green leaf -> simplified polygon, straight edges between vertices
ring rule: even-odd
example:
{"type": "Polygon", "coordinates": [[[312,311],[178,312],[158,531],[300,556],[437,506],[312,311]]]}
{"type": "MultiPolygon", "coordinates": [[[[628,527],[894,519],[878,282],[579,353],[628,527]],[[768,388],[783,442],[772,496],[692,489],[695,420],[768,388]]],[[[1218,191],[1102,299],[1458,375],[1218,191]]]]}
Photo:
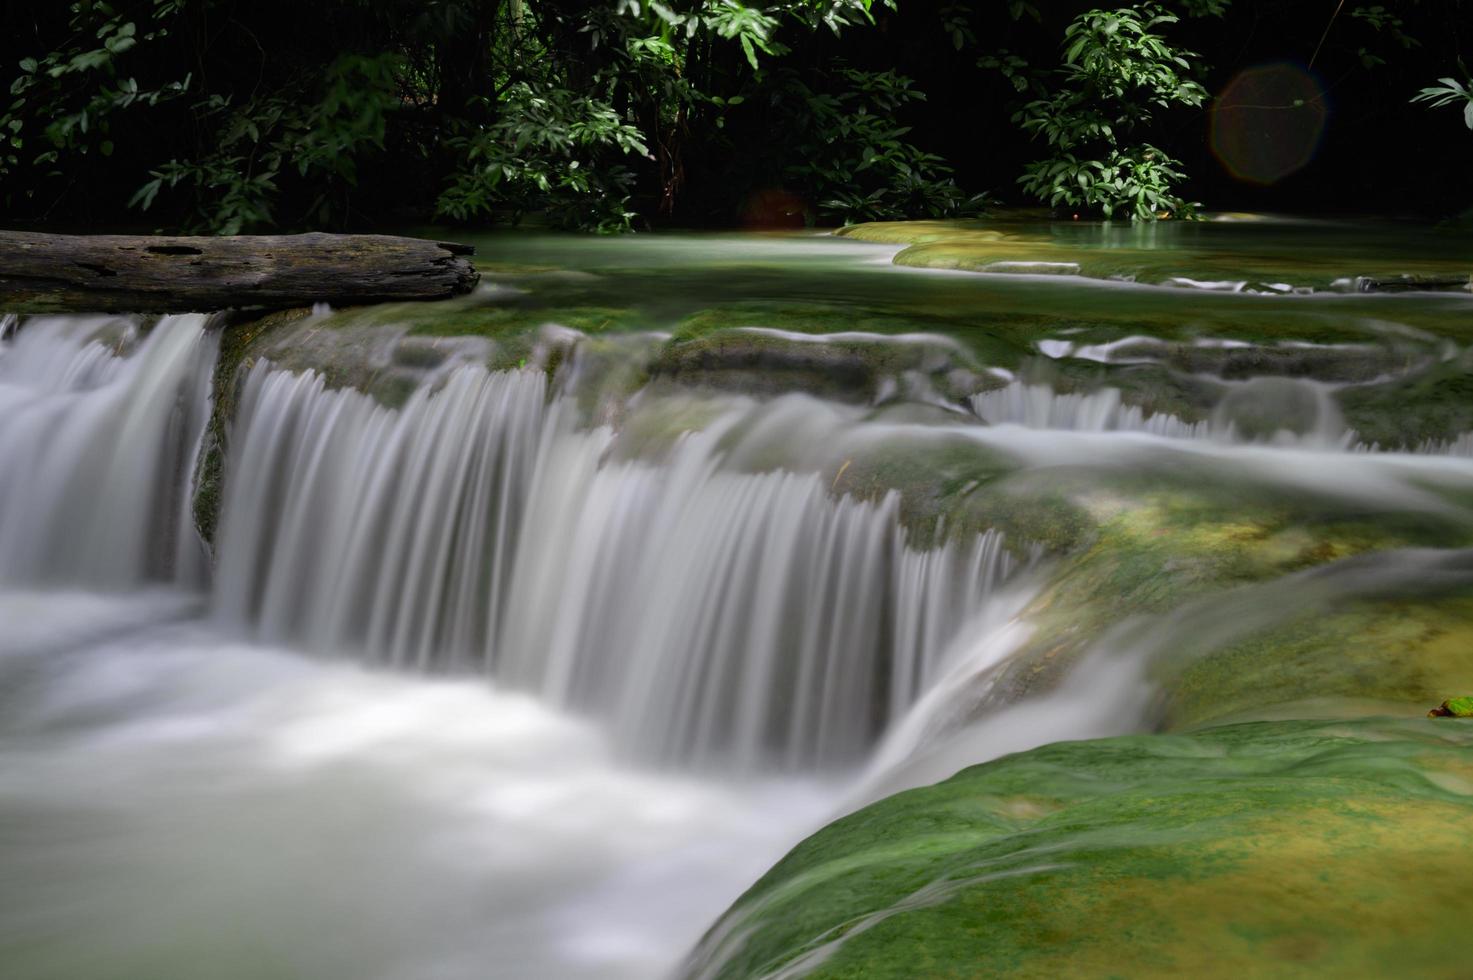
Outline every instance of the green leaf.
{"type": "Polygon", "coordinates": [[[1473,718],[1473,695],[1448,699],[1440,706],[1429,712],[1429,717],[1473,718]]]}
{"type": "Polygon", "coordinates": [[[144,184],[133,196],[128,203],[128,207],[138,206],[142,210],[147,211],[154,201],[162,186],[162,178],[156,177],[155,179],[144,184]]]}
{"type": "Polygon", "coordinates": [[[750,36],[743,33],[740,37],[740,43],[743,50],[749,63],[754,70],[758,70],[759,66],[750,36]]]}

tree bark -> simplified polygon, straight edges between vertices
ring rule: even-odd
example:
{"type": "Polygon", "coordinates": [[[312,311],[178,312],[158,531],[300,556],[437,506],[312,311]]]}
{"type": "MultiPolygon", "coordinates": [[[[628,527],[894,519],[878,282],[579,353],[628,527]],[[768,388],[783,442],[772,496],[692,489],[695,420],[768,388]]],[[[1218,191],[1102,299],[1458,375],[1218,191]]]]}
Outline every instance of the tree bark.
{"type": "Polygon", "coordinates": [[[475,251],[471,246],[392,236],[319,234],[221,237],[76,236],[0,231],[0,312],[158,312],[211,311],[241,307],[284,308],[323,302],[336,305],[447,298],[470,291],[480,277],[466,257],[475,251]]]}

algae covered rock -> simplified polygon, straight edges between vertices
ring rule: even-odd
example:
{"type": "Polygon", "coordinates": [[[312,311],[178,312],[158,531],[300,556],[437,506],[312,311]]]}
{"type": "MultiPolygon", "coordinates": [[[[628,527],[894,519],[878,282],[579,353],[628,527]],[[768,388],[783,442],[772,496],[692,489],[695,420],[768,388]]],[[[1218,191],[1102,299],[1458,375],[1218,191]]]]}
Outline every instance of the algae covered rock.
{"type": "Polygon", "coordinates": [[[1468,262],[1456,247],[1440,251],[1403,241],[1394,253],[1354,241],[1333,249],[1305,247],[1316,235],[1313,226],[1294,222],[1242,223],[1162,223],[1146,229],[1095,222],[1051,222],[1038,213],[1022,212],[1013,215],[995,214],[985,220],[876,222],[845,227],[838,234],[853,240],[903,246],[893,258],[897,266],[1011,275],[1069,275],[1208,292],[1288,296],[1310,292],[1419,293],[1434,291],[1465,293],[1471,288],[1468,262]]]}
{"type": "Polygon", "coordinates": [[[1186,736],[1140,736],[1051,745],[966,770],[946,782],[893,796],[837,821],[802,843],[743,896],[701,943],[686,968],[689,977],[962,977],[1344,975],[1448,976],[1466,952],[1467,881],[1473,866],[1473,729],[1427,721],[1374,719],[1354,722],[1265,722],[1221,727],[1186,736]]]}

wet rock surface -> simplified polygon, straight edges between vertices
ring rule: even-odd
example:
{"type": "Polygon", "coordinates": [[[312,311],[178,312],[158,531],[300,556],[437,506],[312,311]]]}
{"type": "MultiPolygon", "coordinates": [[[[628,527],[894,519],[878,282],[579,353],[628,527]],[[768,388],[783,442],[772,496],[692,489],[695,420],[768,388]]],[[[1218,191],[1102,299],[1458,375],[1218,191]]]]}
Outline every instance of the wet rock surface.
{"type": "Polygon", "coordinates": [[[964,771],[938,785],[899,794],[841,819],[801,844],[751,889],[709,933],[685,970],[690,977],[845,977],[1114,975],[1235,977],[1254,973],[1440,976],[1463,955],[1466,923],[1460,881],[1473,871],[1473,854],[1463,845],[1473,826],[1473,730],[1417,720],[1255,723],[1215,728],[1184,736],[1143,736],[1051,745],[964,771]]]}

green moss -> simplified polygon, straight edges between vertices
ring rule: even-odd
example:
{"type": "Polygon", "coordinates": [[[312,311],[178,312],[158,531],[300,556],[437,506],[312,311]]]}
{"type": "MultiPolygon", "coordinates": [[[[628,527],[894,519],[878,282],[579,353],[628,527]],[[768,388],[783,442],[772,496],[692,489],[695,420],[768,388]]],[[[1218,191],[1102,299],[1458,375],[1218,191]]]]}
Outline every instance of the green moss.
{"type": "Polygon", "coordinates": [[[652,376],[692,386],[774,395],[794,391],[840,400],[870,402],[877,398],[885,387],[905,376],[924,376],[934,386],[953,396],[968,394],[981,383],[971,369],[975,363],[965,349],[942,338],[887,341],[883,338],[833,338],[820,343],[802,339],[790,332],[740,328],[712,330],[675,339],[665,346],[649,367],[652,376]],[[960,372],[962,390],[952,391],[955,373],[960,372]]]}
{"type": "Polygon", "coordinates": [[[836,463],[831,479],[834,492],[874,501],[892,492],[900,495],[900,517],[916,547],[931,546],[950,536],[994,529],[1002,531],[1013,545],[1022,549],[1040,546],[1053,553],[1070,551],[1094,530],[1095,522],[1067,493],[1032,485],[1025,474],[1017,474],[1018,462],[970,439],[940,437],[926,440],[888,442],[836,463]]]}
{"type": "Polygon", "coordinates": [[[1204,281],[1244,282],[1266,291],[1300,288],[1328,289],[1333,282],[1365,276],[1385,280],[1468,281],[1471,264],[1455,250],[1402,252],[1388,262],[1386,241],[1359,242],[1304,248],[1291,229],[1260,226],[1242,248],[1229,228],[1217,227],[1209,237],[1186,225],[1118,232],[1068,224],[1053,224],[1025,214],[1021,220],[882,222],[845,228],[839,234],[857,240],[907,246],[893,259],[898,266],[969,271],[1047,272],[1052,267],[1099,279],[1114,278],[1156,284],[1182,278],[1204,281]]]}
{"type": "Polygon", "coordinates": [[[1054,976],[1442,975],[1467,944],[1463,883],[1473,871],[1473,730],[1425,721],[1369,720],[1351,723],[1280,722],[1230,726],[1183,736],[1145,736],[1053,745],[967,770],[938,785],[897,795],[843,818],[802,843],[743,896],[703,943],[690,973],[718,977],[760,977],[802,962],[805,976],[830,978],[1054,976]]]}
{"type": "MultiPolygon", "coordinates": [[[[677,343],[693,342],[738,329],[753,327],[807,334],[866,333],[878,335],[930,334],[951,339],[980,365],[1014,367],[1033,354],[1032,345],[1039,332],[1028,321],[1014,317],[994,316],[982,311],[970,311],[895,303],[869,302],[857,299],[851,301],[827,303],[813,302],[743,301],[714,305],[683,317],[674,327],[673,340],[677,343]]],[[[877,345],[838,341],[834,344],[869,357],[908,356],[892,345],[875,350],[877,345]]]]}
{"type": "Polygon", "coordinates": [[[1294,618],[1287,624],[1261,632],[1202,658],[1168,682],[1164,724],[1174,728],[1190,727],[1228,718],[1261,716],[1279,706],[1339,700],[1403,704],[1410,713],[1448,689],[1473,682],[1473,596],[1411,600],[1354,602],[1339,610],[1294,618]]]}
{"type": "Polygon", "coordinates": [[[1348,424],[1361,434],[1362,440],[1389,448],[1416,448],[1421,442],[1451,440],[1473,430],[1473,364],[1467,356],[1438,362],[1425,369],[1386,383],[1346,389],[1338,395],[1348,424]]]}
{"type": "Polygon", "coordinates": [[[224,464],[228,448],[228,434],[234,415],[239,381],[265,343],[283,329],[308,317],[311,313],[306,308],[274,312],[254,319],[227,324],[222,330],[212,383],[212,410],[203,439],[194,479],[193,514],[196,527],[205,543],[213,546],[223,488],[224,464]]]}
{"type": "MultiPolygon", "coordinates": [[[[996,690],[1010,700],[1052,687],[1107,630],[1131,616],[1163,616],[1191,602],[1367,553],[1402,547],[1454,547],[1469,542],[1470,530],[1458,522],[1413,512],[1367,513],[1320,498],[1294,499],[1269,486],[1184,472],[1139,472],[1110,475],[1085,469],[1079,472],[1021,473],[1003,480],[997,488],[1027,502],[1036,488],[1071,500],[1093,533],[1076,532],[1074,549],[1052,549],[1056,563],[1051,579],[1028,613],[1035,627],[1032,638],[995,678],[996,690]]],[[[1367,604],[1329,616],[1286,623],[1207,656],[1184,674],[1161,679],[1172,692],[1162,704],[1164,724],[1189,725],[1270,705],[1324,696],[1387,699],[1416,704],[1440,688],[1437,681],[1465,675],[1470,662],[1451,648],[1429,644],[1426,659],[1402,643],[1408,630],[1431,629],[1434,622],[1462,637],[1454,600],[1429,596],[1428,603],[1451,603],[1443,613],[1420,607],[1411,625],[1395,626],[1401,603],[1367,604]],[[1383,631],[1378,644],[1360,644],[1358,636],[1374,628],[1383,631]]]]}

